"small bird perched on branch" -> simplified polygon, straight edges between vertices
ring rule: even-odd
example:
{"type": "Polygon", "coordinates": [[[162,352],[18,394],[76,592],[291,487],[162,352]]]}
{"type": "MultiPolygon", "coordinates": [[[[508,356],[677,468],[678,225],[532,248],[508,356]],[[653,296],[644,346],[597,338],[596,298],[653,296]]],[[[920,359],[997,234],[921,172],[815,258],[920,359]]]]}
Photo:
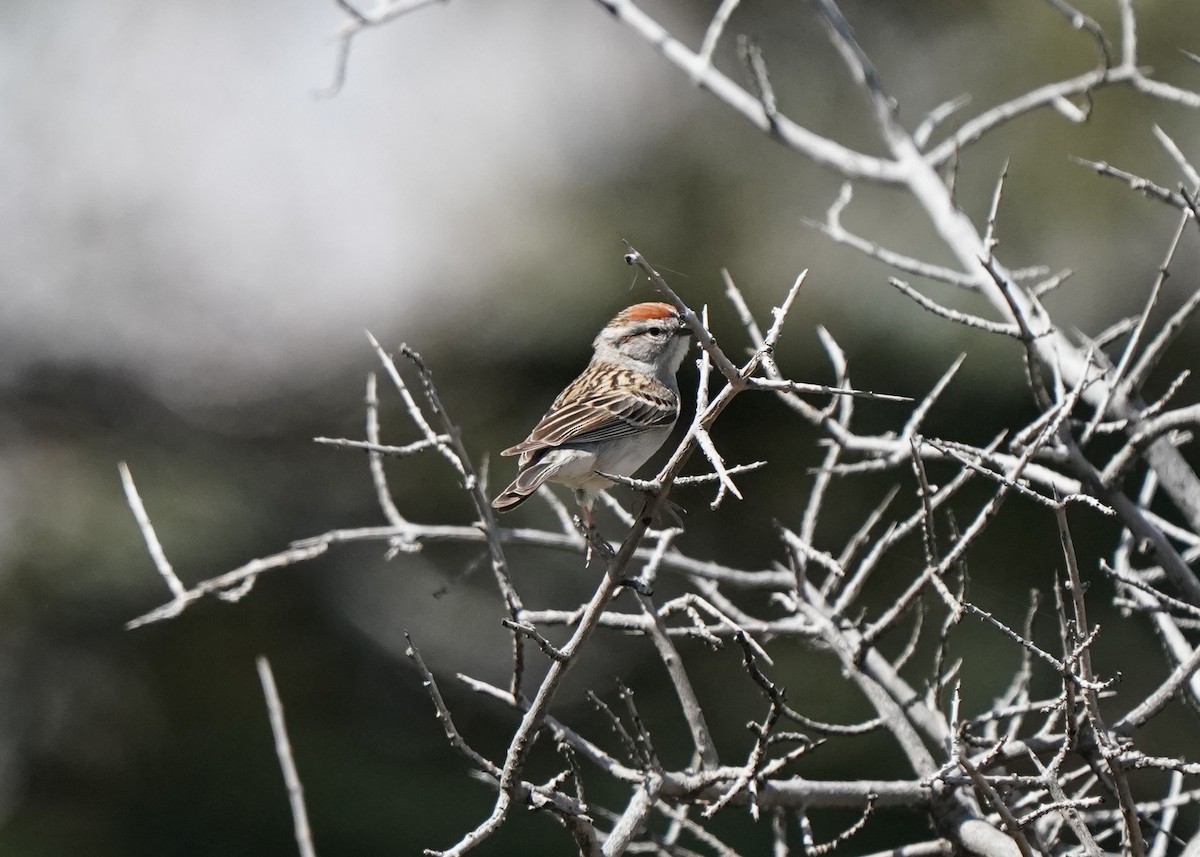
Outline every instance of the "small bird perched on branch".
{"type": "Polygon", "coordinates": [[[582,374],[563,390],[526,440],[501,452],[505,456],[520,455],[517,477],[491,504],[502,512],[521,504],[547,480],[573,488],[586,527],[593,529],[592,509],[596,495],[615,483],[598,473],[631,476],[665,441],[679,414],[680,402],[676,374],[687,351],[691,332],[672,305],[658,301],[631,305],[611,320],[594,339],[594,355],[582,374]]]}

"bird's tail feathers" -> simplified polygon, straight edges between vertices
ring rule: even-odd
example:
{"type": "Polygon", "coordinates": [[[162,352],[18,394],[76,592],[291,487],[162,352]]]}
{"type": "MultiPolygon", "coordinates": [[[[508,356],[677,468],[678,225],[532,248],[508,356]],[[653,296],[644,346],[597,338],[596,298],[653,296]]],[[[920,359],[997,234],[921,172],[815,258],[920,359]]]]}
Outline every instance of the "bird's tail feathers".
{"type": "Polygon", "coordinates": [[[506,511],[519,505],[527,499],[549,478],[560,468],[562,463],[544,460],[532,464],[521,470],[514,481],[492,501],[492,506],[499,511],[506,511]]]}

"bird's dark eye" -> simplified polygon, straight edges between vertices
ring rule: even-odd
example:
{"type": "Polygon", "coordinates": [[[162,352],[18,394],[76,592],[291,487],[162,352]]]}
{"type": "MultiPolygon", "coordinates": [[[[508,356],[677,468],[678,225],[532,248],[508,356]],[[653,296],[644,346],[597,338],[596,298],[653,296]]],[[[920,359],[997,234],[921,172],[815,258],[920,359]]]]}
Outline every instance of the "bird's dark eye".
{"type": "Polygon", "coordinates": [[[659,337],[663,335],[664,331],[661,327],[656,326],[649,328],[648,333],[655,337],[659,337]]]}

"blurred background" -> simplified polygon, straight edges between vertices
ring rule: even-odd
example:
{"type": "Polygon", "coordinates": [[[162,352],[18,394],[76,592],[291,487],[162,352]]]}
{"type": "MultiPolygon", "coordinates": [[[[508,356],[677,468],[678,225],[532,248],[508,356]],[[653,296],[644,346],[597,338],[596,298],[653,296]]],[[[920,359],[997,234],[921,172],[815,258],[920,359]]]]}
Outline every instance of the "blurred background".
{"type": "MultiPolygon", "coordinates": [[[[128,462],[170,560],[189,584],[329,529],[382,523],[362,456],[312,444],[314,435],[362,437],[364,376],[377,367],[362,330],[422,351],[476,461],[490,457],[493,484],[510,479],[513,464],[495,453],[520,439],[587,359],[593,334],[619,307],[654,296],[620,261],[626,239],[662,270],[691,305],[711,304],[713,329],[735,354],[744,342],[721,292],[720,268],[728,268],[762,319],[802,269],[811,270],[778,355],[791,377],[831,381],[814,329],[823,324],[847,352],[855,386],[921,396],[962,350],[970,355],[928,431],[977,442],[1032,416],[1016,345],[933,320],[884,283],[888,271],[827,240],[804,221],[823,218],[840,181],[746,126],[592,2],[466,0],[428,8],[356,39],[342,93],[316,98],[333,76],[337,7],[331,2],[63,0],[0,4],[0,854],[11,855],[286,855],[296,848],[252,659],[272,657],[320,852],[355,855],[446,847],[486,814],[493,798],[446,746],[400,636],[414,635],[469,740],[487,754],[504,747],[514,716],[462,689],[456,671],[505,684],[510,658],[501,602],[476,548],[446,545],[385,562],[380,544],[339,547],[315,563],[269,573],[240,604],[201,603],[176,620],[128,632],[123,623],[167,599],[122,497],[116,463],[128,462]]],[[[998,223],[1003,261],[1078,272],[1048,302],[1063,324],[1093,334],[1140,307],[1169,240],[1175,213],[1069,161],[1068,154],[1106,161],[1174,187],[1180,176],[1150,132],[1156,122],[1197,162],[1200,114],[1114,90],[1097,94],[1086,125],[1046,111],[1011,124],[961,154],[957,199],[980,222],[1004,162],[1011,171],[998,223]]],[[[942,101],[969,93],[965,117],[1038,84],[1093,67],[1095,45],[1037,0],[848,0],[842,5],[911,127],[942,101]]],[[[741,480],[748,499],[709,513],[706,496],[691,495],[684,551],[754,569],[778,559],[770,521],[797,525],[817,438],[770,400],[743,400],[720,423],[717,440],[731,462],[767,457],[774,468],[741,480]]],[[[801,123],[867,152],[882,153],[864,105],[807,7],[746,0],[732,18],[715,62],[740,81],[733,38],[747,32],[760,39],[783,111],[801,123]]],[[[633,687],[668,764],[687,761],[679,722],[648,644],[601,635],[560,702],[559,714],[602,738],[607,728],[581,696],[587,686],[612,700],[617,678],[633,687]]],[[[977,601],[1016,622],[1029,587],[1049,588],[1059,553],[1052,519],[1015,502],[972,558],[977,601]]],[[[744,723],[764,711],[734,652],[693,647],[700,692],[728,759],[750,746],[744,723]]],[[[1177,50],[1200,51],[1200,6],[1188,3],[1139,3],[1143,62],[1168,81],[1200,88],[1200,69],[1177,50]]],[[[921,214],[901,192],[861,187],[844,217],[847,226],[900,252],[948,263],[921,214]]],[[[444,461],[428,456],[389,465],[399,506],[413,521],[469,523],[472,511],[444,461]]],[[[867,716],[864,703],[839,687],[830,659],[798,646],[775,667],[801,711],[839,721],[867,716]]],[[[595,585],[576,557],[512,550],[515,580],[530,607],[574,607],[595,585]]],[[[886,489],[887,480],[854,479],[835,488],[817,546],[836,550],[886,489]]],[[[906,776],[887,741],[867,738],[808,764],[811,776],[906,776]]],[[[551,820],[521,816],[478,853],[568,854],[570,839],[551,820]]],[[[1131,692],[1152,686],[1163,660],[1149,634],[1099,640],[1131,692]]],[[[695,48],[716,4],[648,0],[642,6],[695,48]]],[[[1197,243],[1187,236],[1159,318],[1196,287],[1197,243]]],[[[383,384],[385,442],[417,437],[383,384]]],[[[1092,567],[1114,534],[1086,518],[1077,537],[1092,567]]],[[[916,544],[872,594],[881,604],[922,560],[916,544]]],[[[1007,672],[966,678],[966,699],[984,703],[1009,680],[1007,672]]],[[[858,408],[864,428],[900,427],[895,407],[871,402],[858,408]]],[[[1162,367],[1157,390],[1198,355],[1187,335],[1162,367]]],[[[750,849],[764,831],[726,811],[729,841],[750,849]]],[[[554,526],[546,506],[528,503],[511,522],[554,526]]],[[[982,629],[963,629],[960,654],[998,642],[982,629]]],[[[1196,734],[1194,721],[1170,711],[1160,734],[1196,734]]],[[[1113,2],[1079,3],[1115,34],[1113,2]]],[[[938,285],[918,284],[967,311],[987,309],[938,285]]]]}

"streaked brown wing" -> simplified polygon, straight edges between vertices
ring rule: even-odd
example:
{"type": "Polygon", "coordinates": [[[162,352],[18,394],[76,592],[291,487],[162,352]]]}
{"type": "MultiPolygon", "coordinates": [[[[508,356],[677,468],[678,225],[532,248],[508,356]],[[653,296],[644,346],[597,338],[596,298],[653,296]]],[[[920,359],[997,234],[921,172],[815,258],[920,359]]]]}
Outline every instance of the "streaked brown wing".
{"type": "Polygon", "coordinates": [[[514,455],[570,443],[586,443],[623,438],[652,428],[672,425],[677,416],[679,408],[678,397],[664,385],[658,384],[653,388],[632,393],[627,389],[584,398],[561,396],[523,442],[503,451],[502,455],[514,455]]]}

